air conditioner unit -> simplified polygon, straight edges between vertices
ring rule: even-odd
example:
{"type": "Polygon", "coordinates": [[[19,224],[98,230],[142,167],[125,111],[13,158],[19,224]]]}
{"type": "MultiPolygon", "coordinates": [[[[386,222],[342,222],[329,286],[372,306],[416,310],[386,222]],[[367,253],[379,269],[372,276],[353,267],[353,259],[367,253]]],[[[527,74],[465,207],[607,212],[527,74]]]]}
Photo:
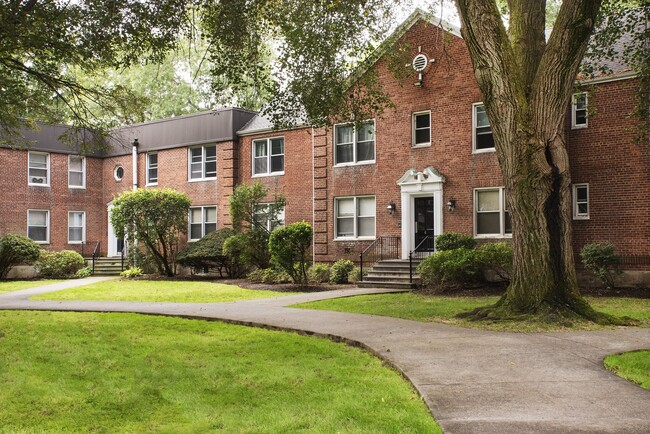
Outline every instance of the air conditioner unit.
{"type": "Polygon", "coordinates": [[[31,183],[34,184],[45,184],[47,180],[46,177],[36,177],[36,176],[31,178],[31,183]]]}

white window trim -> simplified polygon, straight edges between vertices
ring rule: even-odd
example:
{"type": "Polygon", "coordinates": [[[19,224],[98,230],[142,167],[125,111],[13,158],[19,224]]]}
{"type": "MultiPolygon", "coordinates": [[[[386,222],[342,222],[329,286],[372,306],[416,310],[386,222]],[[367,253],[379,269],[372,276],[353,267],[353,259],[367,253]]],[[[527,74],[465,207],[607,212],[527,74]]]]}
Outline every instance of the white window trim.
{"type": "Polygon", "coordinates": [[[27,236],[29,239],[29,216],[30,212],[34,211],[35,212],[45,212],[47,217],[46,218],[46,240],[44,241],[40,241],[32,240],[34,241],[38,244],[50,244],[50,212],[49,210],[37,209],[28,209],[27,212],[27,236]]]}
{"type": "Polygon", "coordinates": [[[590,202],[589,183],[581,183],[579,184],[573,184],[572,189],[573,216],[574,220],[590,220],[590,202]],[[586,187],[587,191],[587,214],[579,214],[578,210],[577,189],[581,187],[586,187]]]}
{"type": "Polygon", "coordinates": [[[512,238],[512,234],[505,233],[505,187],[501,186],[502,187],[493,187],[475,188],[473,194],[473,215],[474,237],[477,238],[493,239],[512,238]],[[499,234],[477,234],[477,228],[478,204],[478,192],[483,191],[493,191],[498,189],[499,193],[499,210],[500,232],[499,234]]]}
{"type": "Polygon", "coordinates": [[[375,240],[376,238],[377,215],[376,196],[374,195],[362,195],[358,196],[343,196],[334,198],[334,241],[367,240],[375,240]],[[374,236],[357,236],[358,228],[358,200],[362,198],[375,198],[375,215],[374,236]],[[343,200],[346,199],[354,199],[354,231],[355,235],[351,237],[337,237],[338,229],[338,206],[339,200],[343,200]]]}
{"type": "MultiPolygon", "coordinates": [[[[281,208],[278,212],[276,216],[276,218],[280,223],[281,224],[275,228],[286,226],[285,225],[285,214],[286,206],[281,208]],[[283,218],[279,218],[280,215],[283,218]]],[[[274,204],[272,203],[259,203],[255,205],[257,206],[255,207],[269,207],[274,204]]],[[[270,232],[272,231],[271,224],[271,220],[267,218],[266,225],[266,229],[270,232]]],[[[255,209],[253,214],[254,216],[255,214],[255,209]]]]}
{"type": "MultiPolygon", "coordinates": [[[[471,130],[472,138],[472,154],[491,153],[496,152],[495,147],[491,148],[481,149],[476,149],[476,140],[477,118],[477,106],[485,106],[483,102],[472,103],[472,132],[471,130]]],[[[490,125],[491,129],[492,127],[491,123],[490,125]]]]}
{"type": "Polygon", "coordinates": [[[207,145],[193,146],[188,147],[187,158],[188,156],[187,165],[187,172],[188,182],[200,182],[210,180],[217,180],[217,171],[215,166],[215,176],[211,177],[206,177],[205,173],[206,153],[205,148],[215,146],[215,162],[218,162],[218,157],[216,154],[217,149],[216,144],[205,144],[207,145]],[[193,179],[191,177],[191,163],[192,165],[191,156],[191,149],[202,148],[202,158],[201,163],[202,173],[202,177],[193,179]]]}
{"type": "Polygon", "coordinates": [[[50,153],[44,152],[28,151],[28,186],[45,187],[50,187],[51,169],[51,164],[50,153]],[[42,155],[46,155],[46,162],[47,166],[46,168],[47,172],[46,179],[46,183],[32,183],[31,178],[29,174],[30,165],[31,161],[31,154],[42,155]]]}
{"type": "Polygon", "coordinates": [[[412,148],[430,147],[432,140],[432,132],[431,111],[429,110],[425,111],[421,111],[412,113],[412,148]],[[416,143],[416,115],[429,114],[429,141],[421,143],[416,143]]]}
{"type": "Polygon", "coordinates": [[[217,224],[218,220],[218,209],[217,205],[202,205],[200,206],[191,206],[188,213],[188,242],[194,242],[199,240],[206,235],[205,231],[205,227],[206,223],[215,224],[215,230],[218,230],[217,224]],[[202,236],[199,238],[191,238],[191,227],[192,223],[191,218],[191,213],[192,209],[201,209],[201,230],[202,236]],[[215,222],[205,222],[205,208],[215,208],[215,222]]]}
{"type": "Polygon", "coordinates": [[[84,244],[86,240],[86,215],[85,211],[69,211],[68,214],[68,244],[84,244]],[[82,240],[80,241],[71,241],[70,238],[70,214],[74,214],[72,213],[81,213],[82,215],[82,240]]]}
{"type": "MultiPolygon", "coordinates": [[[[86,189],[86,157],[77,155],[68,155],[68,189],[86,189]],[[71,168],[70,170],[71,159],[74,157],[80,157],[82,160],[82,185],[80,186],[75,185],[71,185],[70,180],[71,168]]],[[[75,173],[79,173],[76,170],[75,173]]]]}
{"type": "Polygon", "coordinates": [[[124,176],[124,167],[120,164],[118,164],[114,167],[113,174],[115,181],[120,182],[121,182],[124,176]],[[123,176],[118,178],[118,177],[117,173],[119,168],[122,168],[123,176]]]}
{"type": "Polygon", "coordinates": [[[285,167],[286,159],[286,142],[284,136],[276,136],[267,138],[253,139],[251,142],[251,175],[253,178],[275,176],[285,175],[285,170],[279,171],[271,172],[271,147],[270,142],[274,139],[283,139],[283,168],[285,167]],[[267,158],[267,172],[263,173],[255,174],[255,142],[260,142],[262,141],[266,141],[267,151],[266,160],[267,158]]]}
{"type": "Polygon", "coordinates": [[[370,160],[357,161],[357,129],[355,124],[350,122],[334,124],[332,129],[333,135],[333,153],[334,167],[340,167],[355,166],[375,164],[377,156],[377,143],[376,124],[375,119],[369,119],[359,122],[362,124],[372,122],[373,126],[374,141],[374,159],[370,160]],[[353,124],[353,140],[352,144],[353,154],[353,161],[351,162],[340,163],[336,162],[336,154],[337,156],[336,147],[337,146],[336,139],[336,127],[341,126],[348,126],[353,124]]]}
{"type": "Polygon", "coordinates": [[[588,127],[588,92],[577,92],[572,95],[571,110],[571,129],[582,129],[588,127]],[[577,99],[578,95],[584,95],[585,101],[585,124],[576,124],[577,99]]]}
{"type": "Polygon", "coordinates": [[[150,163],[149,156],[155,154],[158,158],[159,156],[158,152],[147,152],[146,155],[146,186],[154,186],[158,185],[159,163],[159,159],[157,159],[156,167],[155,168],[157,172],[156,182],[150,182],[150,177],[149,173],[150,167],[150,163]]]}

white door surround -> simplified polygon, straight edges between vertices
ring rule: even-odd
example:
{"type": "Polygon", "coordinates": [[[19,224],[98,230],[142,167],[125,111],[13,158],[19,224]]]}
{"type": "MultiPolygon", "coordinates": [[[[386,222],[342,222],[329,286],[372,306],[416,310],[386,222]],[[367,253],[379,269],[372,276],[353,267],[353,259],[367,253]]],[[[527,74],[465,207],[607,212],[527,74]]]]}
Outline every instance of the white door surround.
{"type": "Polygon", "coordinates": [[[118,246],[118,239],[115,234],[113,227],[111,223],[111,217],[113,205],[112,201],[107,204],[107,214],[108,218],[107,229],[107,256],[111,257],[120,256],[120,252],[118,246]]]}
{"type": "Polygon", "coordinates": [[[415,248],[415,229],[414,225],[415,217],[415,206],[414,199],[417,197],[433,197],[434,203],[434,231],[436,236],[443,232],[443,185],[445,181],[445,177],[432,167],[430,166],[419,172],[413,168],[409,169],[405,173],[397,182],[401,189],[401,241],[402,245],[401,254],[402,259],[408,259],[409,252],[415,248]]]}

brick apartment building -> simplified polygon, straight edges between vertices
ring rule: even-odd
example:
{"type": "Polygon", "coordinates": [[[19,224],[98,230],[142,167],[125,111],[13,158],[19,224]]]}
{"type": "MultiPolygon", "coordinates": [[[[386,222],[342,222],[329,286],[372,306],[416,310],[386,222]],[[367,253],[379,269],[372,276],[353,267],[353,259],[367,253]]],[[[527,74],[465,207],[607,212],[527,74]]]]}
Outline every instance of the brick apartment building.
{"type": "MultiPolygon", "coordinates": [[[[410,44],[416,72],[403,84],[389,70],[388,59],[383,55],[372,65],[395,105],[380,117],[355,125],[345,123],[318,129],[306,125],[278,132],[264,115],[235,108],[132,125],[117,130],[109,152],[80,156],[57,140],[66,126],[43,126],[40,131],[24,133],[31,144],[28,151],[0,147],[0,233],[25,233],[51,250],[70,249],[87,252],[100,240],[102,255],[117,255],[122,247],[108,223],[111,203],[116,195],[131,188],[169,187],[187,193],[192,201],[187,238],[192,241],[217,228],[229,226],[228,199],[236,184],[259,181],[269,188],[271,194],[282,193],[286,196],[285,222],[306,221],[314,225],[314,260],[331,261],[341,257],[357,259],[359,252],[379,237],[399,238],[402,259],[426,236],[452,230],[467,233],[481,240],[507,240],[512,236],[501,172],[495,154],[489,121],[484,111],[466,47],[456,27],[434,25],[422,12],[416,12],[397,30],[396,39],[410,44]]],[[[610,65],[613,73],[589,81],[567,109],[566,134],[572,166],[574,214],[574,245],[577,253],[586,242],[612,241],[622,256],[624,267],[639,281],[650,272],[650,152],[647,145],[634,142],[636,118],[630,117],[639,85],[633,73],[623,65],[610,65]]]]}

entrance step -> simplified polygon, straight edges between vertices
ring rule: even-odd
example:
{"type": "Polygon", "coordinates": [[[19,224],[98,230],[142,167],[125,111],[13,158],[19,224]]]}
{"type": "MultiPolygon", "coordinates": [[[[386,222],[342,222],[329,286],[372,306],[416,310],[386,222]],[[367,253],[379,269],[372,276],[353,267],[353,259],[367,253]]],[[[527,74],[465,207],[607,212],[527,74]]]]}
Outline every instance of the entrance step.
{"type": "MultiPolygon", "coordinates": [[[[93,275],[104,276],[115,276],[120,274],[122,270],[122,261],[121,257],[100,257],[95,259],[95,263],[93,275]]],[[[86,258],[86,263],[90,266],[92,266],[92,258],[86,258]]]]}
{"type": "Polygon", "coordinates": [[[413,289],[419,286],[420,279],[415,270],[420,261],[415,259],[413,262],[413,279],[410,278],[410,269],[408,260],[385,260],[377,262],[363,279],[363,281],[357,282],[357,287],[364,288],[374,287],[404,289],[413,289]]]}

